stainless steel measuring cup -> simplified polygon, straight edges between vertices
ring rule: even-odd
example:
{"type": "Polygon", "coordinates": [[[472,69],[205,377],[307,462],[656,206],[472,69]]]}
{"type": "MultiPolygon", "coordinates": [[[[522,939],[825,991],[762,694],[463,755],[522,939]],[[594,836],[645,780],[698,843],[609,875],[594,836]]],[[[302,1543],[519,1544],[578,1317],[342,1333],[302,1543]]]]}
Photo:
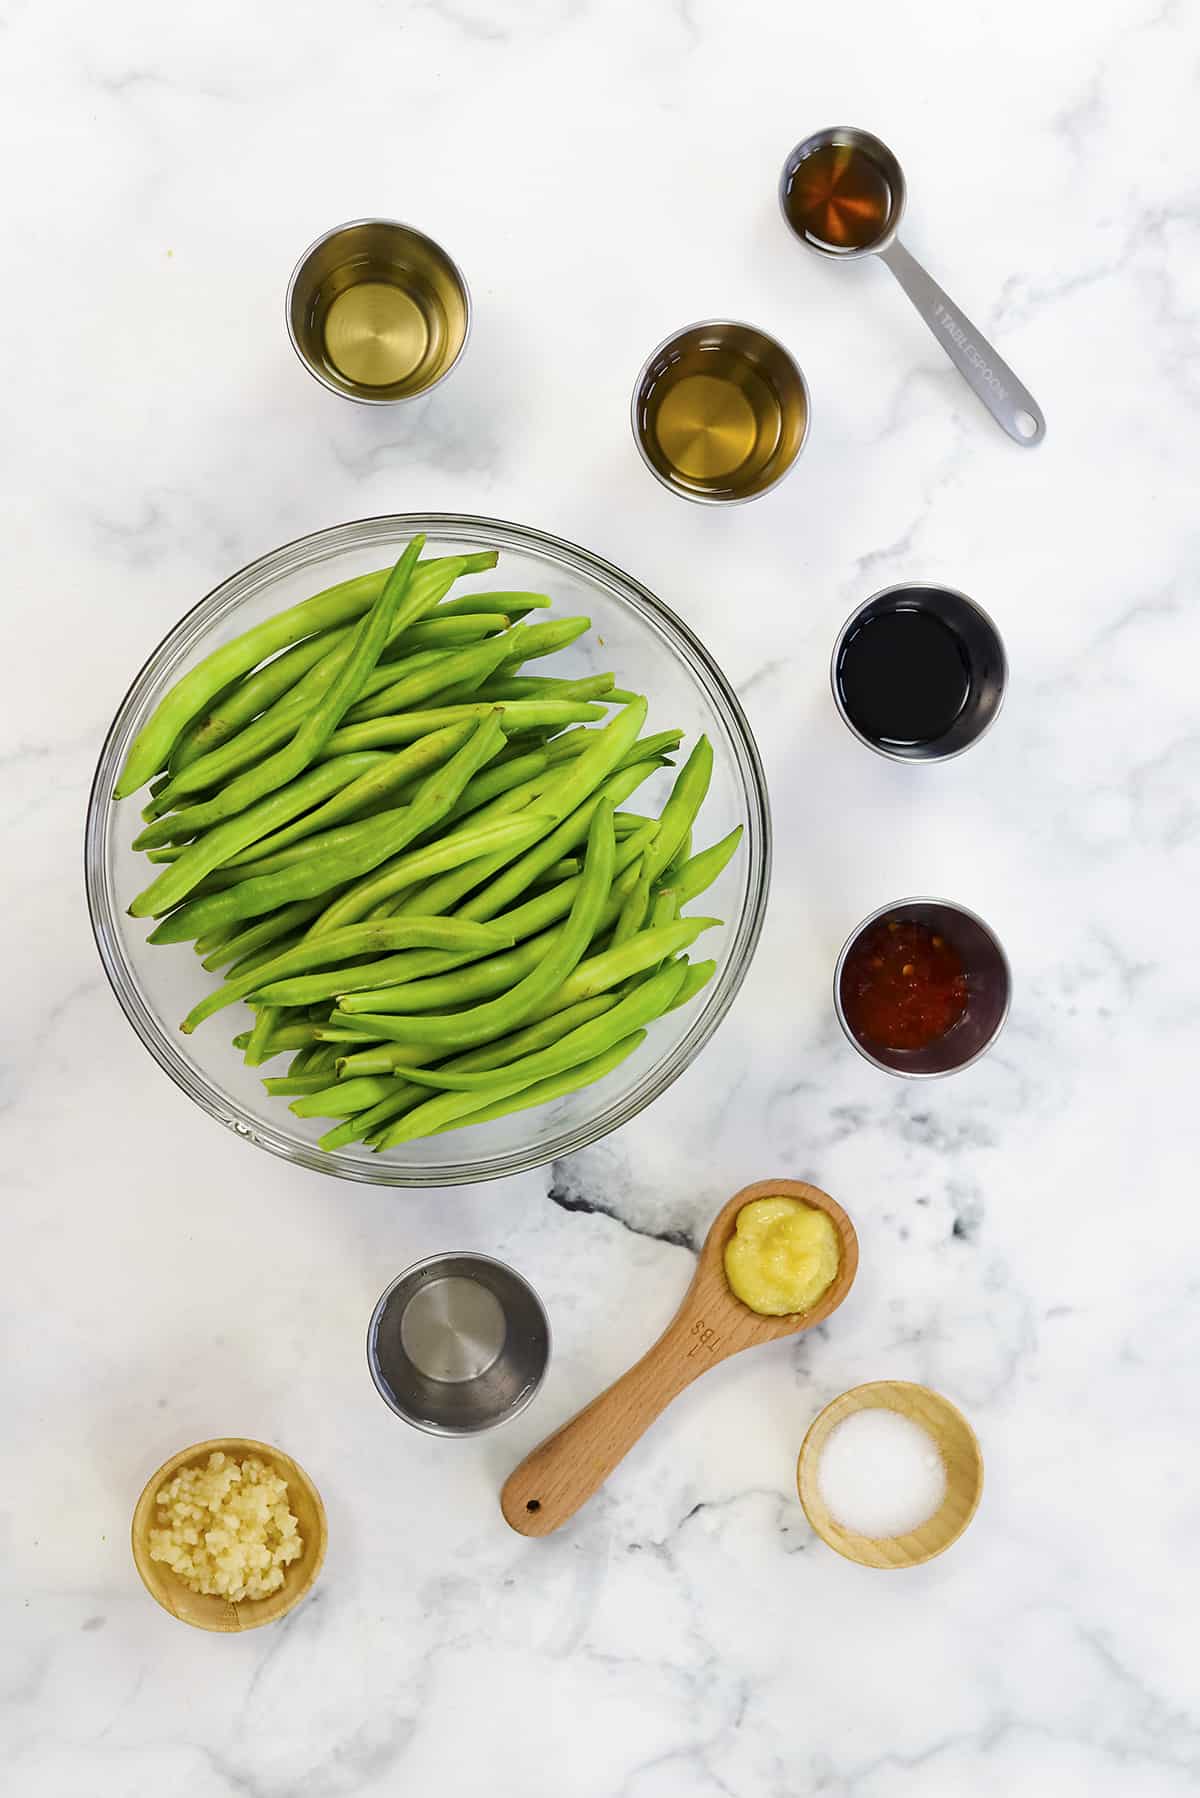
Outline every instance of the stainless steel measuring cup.
{"type": "Polygon", "coordinates": [[[820,130],[796,145],[784,163],[779,189],[780,205],[789,228],[808,249],[833,260],[847,260],[875,254],[886,264],[926,324],[982,403],[1011,438],[1024,447],[1035,447],[1045,435],[1045,419],[1036,401],[963,312],[898,241],[897,232],[906,200],[906,184],[902,169],[892,151],[875,136],[853,127],[836,127],[820,130]],[[798,226],[788,206],[798,169],[808,158],[837,147],[859,152],[875,169],[886,185],[886,208],[870,241],[839,245],[798,226]]]}

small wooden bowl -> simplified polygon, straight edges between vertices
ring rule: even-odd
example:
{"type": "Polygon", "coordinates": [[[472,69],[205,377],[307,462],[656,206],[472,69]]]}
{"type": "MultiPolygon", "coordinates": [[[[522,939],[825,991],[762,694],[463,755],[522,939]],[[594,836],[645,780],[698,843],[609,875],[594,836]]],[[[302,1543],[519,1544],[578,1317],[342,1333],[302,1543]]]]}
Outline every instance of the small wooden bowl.
{"type": "Polygon", "coordinates": [[[172,1616],[195,1627],[222,1633],[234,1633],[266,1625],[286,1615],[309,1592],[322,1566],[327,1542],[327,1520],[321,1497],[309,1477],[295,1461],[277,1449],[252,1439],[225,1438],[210,1440],[182,1450],[164,1463],[144,1486],[133,1515],[131,1535],[134,1562],[147,1591],[172,1616]],[[253,1455],[271,1467],[286,1481],[290,1507],[296,1518],[304,1549],[300,1557],[285,1569],[284,1584],[267,1598],[234,1603],[222,1597],[193,1593],[165,1563],[150,1558],[149,1531],[158,1525],[155,1500],[162,1486],[183,1468],[204,1461],[216,1450],[240,1461],[253,1455]]]}
{"type": "Polygon", "coordinates": [[[805,1436],[798,1459],[797,1480],[800,1502],[813,1529],[829,1547],[848,1559],[868,1567],[888,1569],[917,1566],[941,1554],[959,1538],[977,1511],[983,1488],[983,1461],[976,1435],[962,1413],[943,1396],[917,1383],[881,1381],[859,1385],[836,1398],[818,1414],[805,1436]],[[819,1462],[831,1431],[852,1413],[873,1408],[890,1409],[920,1425],[931,1436],[944,1462],[947,1491],[940,1509],[915,1531],[888,1538],[872,1538],[846,1529],[836,1521],[822,1495],[818,1478],[819,1462]]]}

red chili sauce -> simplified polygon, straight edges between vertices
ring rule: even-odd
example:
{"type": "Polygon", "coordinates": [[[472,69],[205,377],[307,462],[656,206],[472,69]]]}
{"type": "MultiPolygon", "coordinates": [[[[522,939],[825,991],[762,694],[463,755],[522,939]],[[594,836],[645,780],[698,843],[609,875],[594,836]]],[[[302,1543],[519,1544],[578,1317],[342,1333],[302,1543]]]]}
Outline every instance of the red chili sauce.
{"type": "Polygon", "coordinates": [[[969,995],[962,960],[945,939],[923,924],[913,921],[879,922],[864,933],[848,954],[841,976],[841,1004],[850,1029],[862,1039],[891,1050],[919,1050],[946,1034],[963,1017],[969,995]]]}

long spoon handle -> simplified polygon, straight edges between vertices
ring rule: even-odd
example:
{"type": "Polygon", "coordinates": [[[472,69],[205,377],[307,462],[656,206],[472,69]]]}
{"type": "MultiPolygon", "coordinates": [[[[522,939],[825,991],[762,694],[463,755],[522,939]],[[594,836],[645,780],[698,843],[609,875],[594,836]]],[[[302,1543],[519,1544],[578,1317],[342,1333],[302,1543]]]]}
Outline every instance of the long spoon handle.
{"type": "Polygon", "coordinates": [[[670,1401],[711,1363],[708,1347],[681,1312],[647,1353],[629,1370],[539,1446],[513,1471],[501,1490],[501,1510],[513,1529],[526,1536],[545,1536],[562,1525],[591,1497],[670,1401]]]}
{"type": "Polygon", "coordinates": [[[1038,403],[963,312],[897,239],[879,253],[934,336],[993,417],[1013,440],[1024,447],[1035,447],[1045,435],[1045,420],[1038,403]]]}

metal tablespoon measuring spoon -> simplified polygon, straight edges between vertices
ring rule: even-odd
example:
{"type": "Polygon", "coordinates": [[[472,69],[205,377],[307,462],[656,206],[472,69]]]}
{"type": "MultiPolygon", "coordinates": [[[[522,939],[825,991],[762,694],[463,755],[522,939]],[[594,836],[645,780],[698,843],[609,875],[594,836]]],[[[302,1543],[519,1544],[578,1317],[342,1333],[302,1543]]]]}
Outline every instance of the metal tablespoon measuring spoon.
{"type": "Polygon", "coordinates": [[[778,194],[786,222],[803,244],[819,255],[841,261],[879,254],[958,370],[1001,427],[1020,445],[1033,448],[1045,435],[1045,418],[1033,397],[965,315],[896,238],[906,199],[905,177],[895,156],[877,137],[855,128],[835,127],[817,132],[797,145],[785,161],[778,194]]]}

